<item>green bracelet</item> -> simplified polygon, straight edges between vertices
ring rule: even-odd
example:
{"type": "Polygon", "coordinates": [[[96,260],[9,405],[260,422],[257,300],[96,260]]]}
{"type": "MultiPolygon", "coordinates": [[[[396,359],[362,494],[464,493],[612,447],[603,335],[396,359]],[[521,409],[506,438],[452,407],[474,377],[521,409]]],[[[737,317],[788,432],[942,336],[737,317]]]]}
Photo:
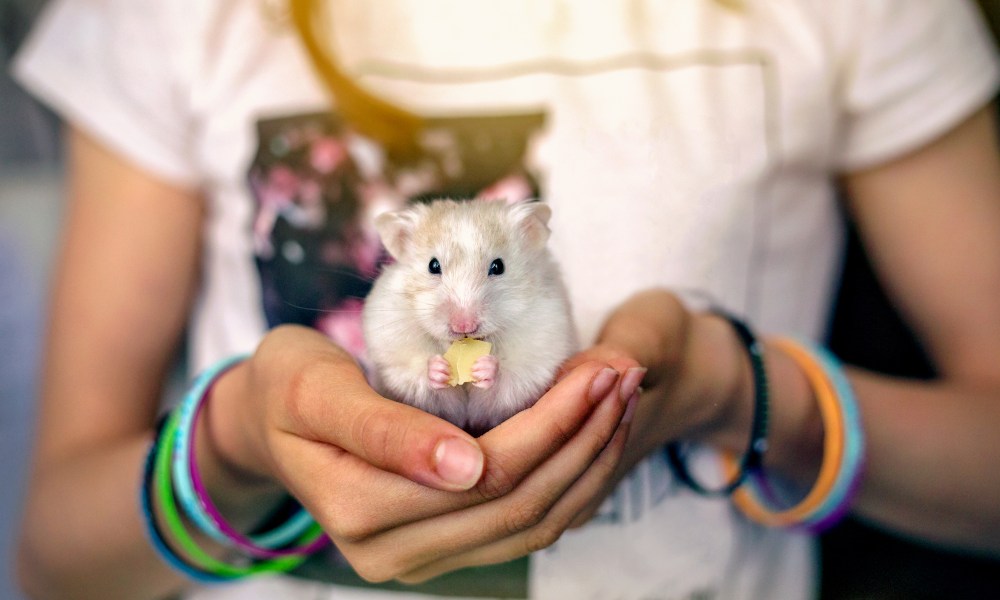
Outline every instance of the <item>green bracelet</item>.
{"type": "MultiPolygon", "coordinates": [[[[170,535],[184,553],[187,562],[210,574],[227,578],[239,578],[262,573],[287,571],[301,564],[308,556],[291,556],[268,560],[255,561],[246,566],[236,566],[217,560],[201,549],[187,531],[179,514],[173,495],[171,476],[171,454],[174,447],[178,426],[178,416],[175,411],[170,417],[166,424],[155,459],[155,498],[170,535]]],[[[319,524],[313,524],[296,542],[300,544],[312,542],[325,534],[319,524]]]]}

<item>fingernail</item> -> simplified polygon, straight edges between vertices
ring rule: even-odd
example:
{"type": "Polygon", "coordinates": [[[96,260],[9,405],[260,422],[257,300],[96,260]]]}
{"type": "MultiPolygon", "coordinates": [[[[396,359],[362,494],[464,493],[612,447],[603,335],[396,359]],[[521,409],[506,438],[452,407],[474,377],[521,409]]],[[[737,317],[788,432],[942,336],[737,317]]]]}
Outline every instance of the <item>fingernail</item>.
{"type": "Polygon", "coordinates": [[[621,399],[626,402],[635,393],[642,381],[648,369],[640,367],[633,367],[626,370],[622,378],[622,382],[620,388],[621,399]]]}
{"type": "Polygon", "coordinates": [[[609,367],[604,369],[597,374],[592,382],[589,394],[589,398],[593,403],[606,396],[614,385],[618,377],[618,371],[609,367]]]}
{"type": "Polygon", "coordinates": [[[434,451],[434,467],[439,476],[446,482],[463,490],[471,488],[480,478],[483,466],[483,456],[479,448],[469,442],[459,438],[448,438],[439,442],[434,451]]]}
{"type": "Polygon", "coordinates": [[[639,398],[639,393],[633,393],[629,398],[626,408],[621,421],[622,424],[628,424],[632,422],[635,413],[639,398]]]}

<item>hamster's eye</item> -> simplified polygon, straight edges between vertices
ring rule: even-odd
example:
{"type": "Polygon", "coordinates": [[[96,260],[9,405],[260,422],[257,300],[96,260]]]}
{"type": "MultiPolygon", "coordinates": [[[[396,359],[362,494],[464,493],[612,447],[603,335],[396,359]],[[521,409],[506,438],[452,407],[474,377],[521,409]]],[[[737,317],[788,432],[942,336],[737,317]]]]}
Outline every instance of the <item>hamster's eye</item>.
{"type": "Polygon", "coordinates": [[[491,264],[489,270],[489,274],[490,276],[503,274],[505,270],[505,266],[503,260],[497,257],[491,264]]]}
{"type": "Polygon", "coordinates": [[[436,275],[441,275],[441,266],[439,260],[436,258],[432,258],[428,266],[429,273],[436,275]]]}

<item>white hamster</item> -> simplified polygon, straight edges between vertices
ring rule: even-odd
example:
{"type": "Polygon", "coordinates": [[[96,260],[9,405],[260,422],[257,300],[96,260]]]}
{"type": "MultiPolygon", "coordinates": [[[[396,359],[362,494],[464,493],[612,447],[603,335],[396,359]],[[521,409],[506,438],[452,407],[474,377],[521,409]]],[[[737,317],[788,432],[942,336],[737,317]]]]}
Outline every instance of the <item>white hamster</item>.
{"type": "Polygon", "coordinates": [[[578,348],[569,301],[558,267],[547,246],[551,209],[541,201],[438,200],[379,215],[375,227],[394,262],[385,267],[364,303],[363,328],[369,361],[373,364],[372,385],[383,395],[433,413],[475,434],[481,434],[534,403],[553,382],[558,366],[578,348]],[[451,369],[441,356],[454,341],[468,336],[492,343],[491,355],[477,360],[473,367],[477,382],[453,387],[446,384],[451,369]]]}

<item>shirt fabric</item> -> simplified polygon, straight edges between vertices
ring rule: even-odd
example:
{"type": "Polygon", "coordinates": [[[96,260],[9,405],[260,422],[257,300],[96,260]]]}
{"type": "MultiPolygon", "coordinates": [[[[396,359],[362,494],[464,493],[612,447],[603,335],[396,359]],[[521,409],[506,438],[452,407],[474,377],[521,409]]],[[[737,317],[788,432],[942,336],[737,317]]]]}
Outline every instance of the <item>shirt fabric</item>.
{"type": "MultiPolygon", "coordinates": [[[[990,100],[999,76],[993,50],[971,4],[949,0],[748,0],[737,11],[710,0],[573,1],[352,0],[327,4],[325,43],[360,85],[429,119],[424,162],[399,163],[338,118],[335,101],[315,74],[278,0],[54,0],[14,67],[20,80],[61,114],[142,168],[171,183],[203,189],[208,203],[203,282],[191,331],[193,371],[233,353],[251,351],[269,326],[284,322],[307,322],[363,358],[356,313],[382,256],[369,226],[372,216],[416,196],[510,191],[539,196],[553,207],[551,246],[564,272],[581,341],[591,341],[607,313],[637,290],[662,286],[713,299],[764,332],[822,338],[844,243],[833,175],[888,162],[936,138],[990,100]]],[[[704,499],[676,484],[658,453],[636,466],[587,527],[567,532],[553,547],[532,556],[525,590],[531,598],[806,598],[815,594],[815,550],[808,536],[751,525],[724,499],[704,499]]],[[[410,598],[414,594],[332,585],[278,575],[193,592],[191,598],[410,598]]]]}

